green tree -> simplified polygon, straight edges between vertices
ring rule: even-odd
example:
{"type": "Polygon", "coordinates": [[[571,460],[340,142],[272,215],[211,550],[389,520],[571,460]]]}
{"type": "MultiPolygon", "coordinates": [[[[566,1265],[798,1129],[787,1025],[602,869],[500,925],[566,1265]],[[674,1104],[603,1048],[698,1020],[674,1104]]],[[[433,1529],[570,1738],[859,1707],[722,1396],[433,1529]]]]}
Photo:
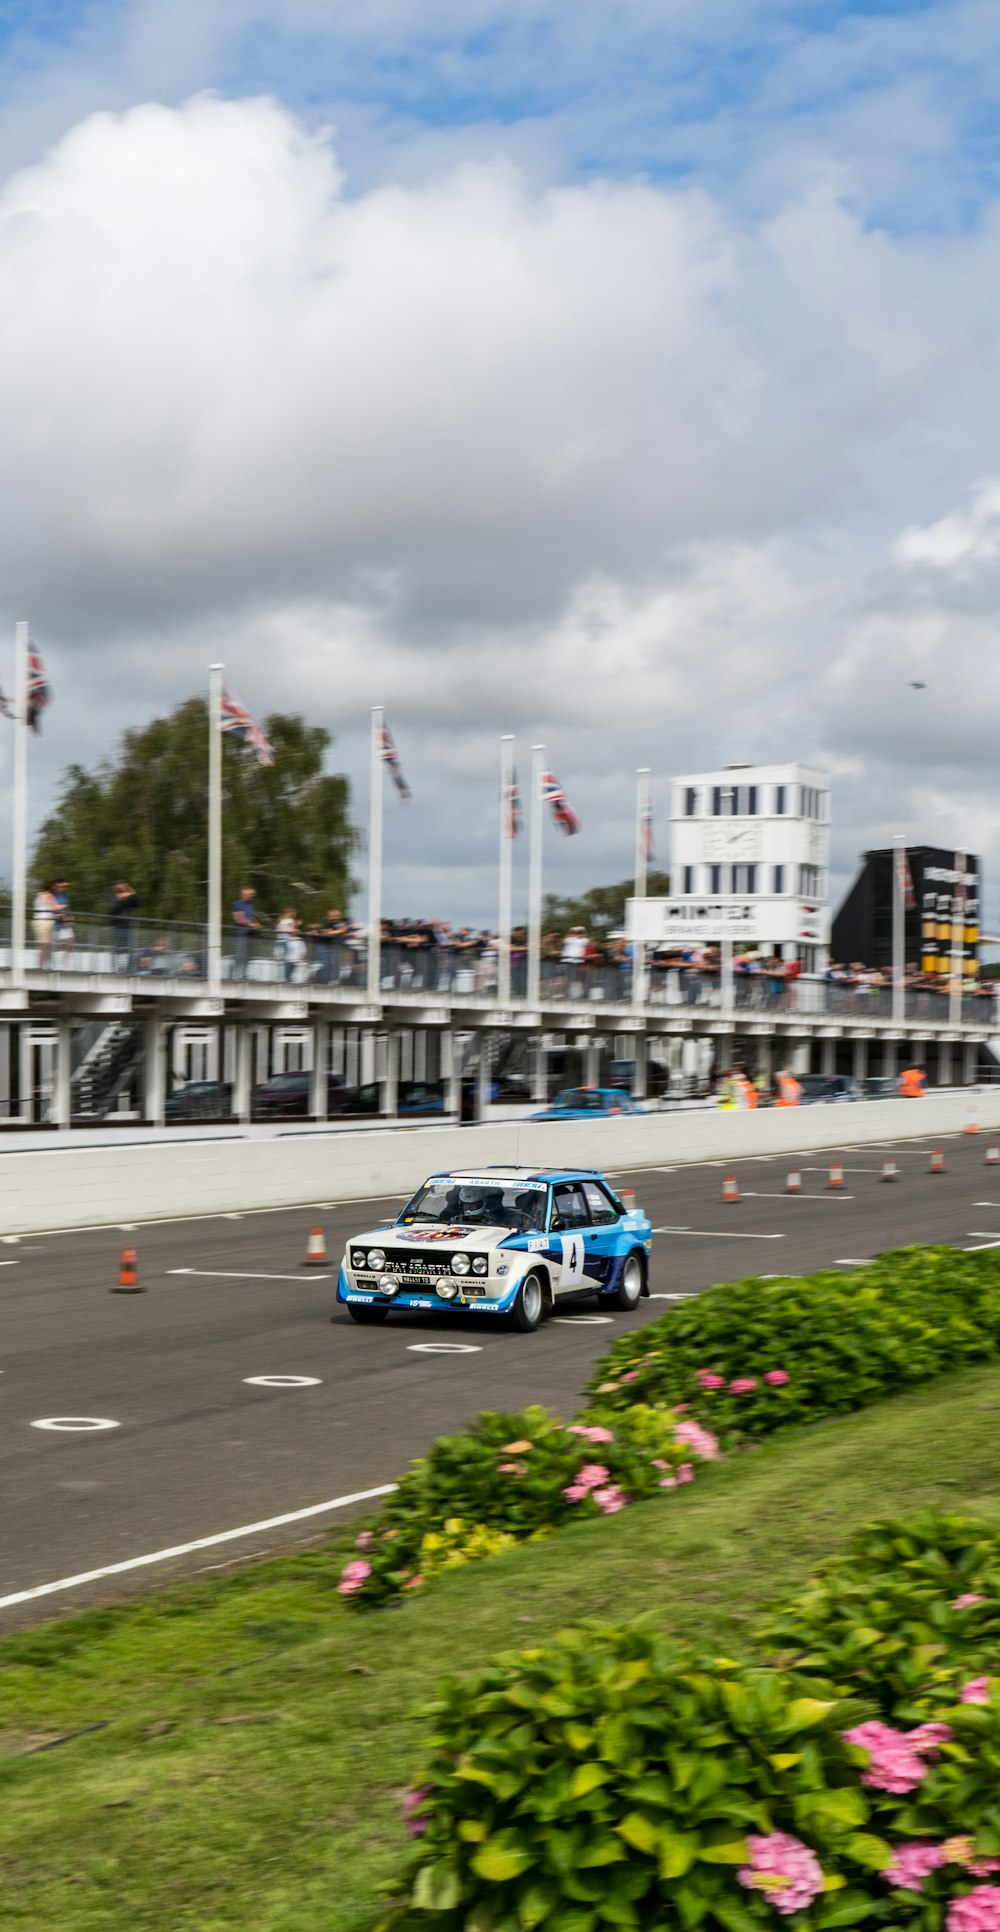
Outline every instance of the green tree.
{"type": "MultiPolygon", "coordinates": [[[[616,884],[592,888],[578,898],[565,898],[555,894],[545,895],[543,906],[543,930],[565,933],[571,926],[582,925],[593,937],[602,937],[624,926],[626,900],[633,895],[634,881],[630,878],[616,884]]],[[[669,874],[661,870],[651,869],[648,874],[647,891],[650,897],[666,897],[670,891],[669,874]]]]}
{"type": "MultiPolygon", "coordinates": [[[[58,805],[41,829],[32,860],[33,882],[66,877],[77,914],[104,914],[113,881],[123,877],[134,886],[146,917],[199,923],[206,918],[208,717],[206,701],[192,698],[166,717],[125,733],[118,753],[90,772],[75,764],[65,772],[58,805]]],[[[276,917],[284,905],[294,904],[308,925],[332,907],[347,908],[354,885],[349,866],[358,838],[350,822],[347,778],[322,771],[331,735],[293,715],[273,714],[262,721],[276,753],[274,767],[262,767],[241,742],[223,739],[223,911],[245,885],[254,885],[264,917],[276,917]]]]}

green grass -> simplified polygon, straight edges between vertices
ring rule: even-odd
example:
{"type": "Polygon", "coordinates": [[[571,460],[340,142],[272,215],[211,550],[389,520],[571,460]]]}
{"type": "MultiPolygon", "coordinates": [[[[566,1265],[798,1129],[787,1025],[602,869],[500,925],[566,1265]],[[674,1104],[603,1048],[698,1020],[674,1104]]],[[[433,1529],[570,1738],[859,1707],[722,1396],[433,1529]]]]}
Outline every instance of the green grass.
{"type": "Polygon", "coordinates": [[[401,1849],[398,1794],[421,1759],[421,1723],[411,1709],[443,1672],[476,1668],[498,1649],[530,1643],[591,1613],[617,1619],[650,1612],[675,1636],[712,1640],[728,1652],[745,1646],[760,1604],[799,1581],[818,1559],[836,1550],[859,1521],[934,1505],[1000,1520],[1000,1367],[949,1378],[856,1416],[787,1434],[753,1453],[704,1469],[693,1488],[442,1579],[425,1596],[368,1616],[353,1616],[332,1592],[347,1541],[103,1612],[78,1616],[0,1642],[0,1925],[40,1932],[224,1932],[363,1932],[378,1914],[377,1883],[394,1875],[401,1849]]]}

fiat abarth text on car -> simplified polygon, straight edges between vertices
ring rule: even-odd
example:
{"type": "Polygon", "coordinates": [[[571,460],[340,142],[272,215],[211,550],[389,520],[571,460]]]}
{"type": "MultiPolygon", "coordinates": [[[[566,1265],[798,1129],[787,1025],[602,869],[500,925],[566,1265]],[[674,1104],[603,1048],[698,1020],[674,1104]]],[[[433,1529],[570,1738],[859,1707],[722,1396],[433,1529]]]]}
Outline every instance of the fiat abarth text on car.
{"type": "Polygon", "coordinates": [[[520,1331],[532,1331],[556,1303],[597,1294],[602,1306],[632,1311],[649,1291],[648,1270],[653,1228],[643,1212],[627,1209],[598,1170],[490,1168],[430,1176],[393,1222],[350,1239],[339,1275],[337,1299],[357,1323],[382,1323],[393,1307],[443,1313],[460,1310],[506,1321],[520,1331]]]}

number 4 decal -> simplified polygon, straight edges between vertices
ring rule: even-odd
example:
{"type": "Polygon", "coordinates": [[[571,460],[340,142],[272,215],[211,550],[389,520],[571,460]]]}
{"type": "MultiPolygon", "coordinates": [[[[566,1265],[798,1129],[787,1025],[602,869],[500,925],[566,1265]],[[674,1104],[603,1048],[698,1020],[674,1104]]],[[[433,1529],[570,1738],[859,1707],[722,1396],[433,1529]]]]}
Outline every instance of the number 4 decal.
{"type": "Polygon", "coordinates": [[[584,1275],[584,1238],[582,1232],[560,1236],[562,1258],[559,1283],[559,1287],[575,1287],[582,1283],[584,1275]]]}

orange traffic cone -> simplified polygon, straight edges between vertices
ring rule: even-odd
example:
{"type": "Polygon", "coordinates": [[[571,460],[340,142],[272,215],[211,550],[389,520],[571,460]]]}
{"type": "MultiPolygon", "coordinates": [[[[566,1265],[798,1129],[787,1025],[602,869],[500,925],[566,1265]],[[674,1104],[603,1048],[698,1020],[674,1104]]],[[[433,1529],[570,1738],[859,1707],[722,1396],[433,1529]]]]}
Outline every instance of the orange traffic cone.
{"type": "Polygon", "coordinates": [[[619,1190],[619,1197],[627,1214],[633,1214],[636,1210],[636,1195],[634,1190],[626,1188],[619,1190]]]}
{"type": "Polygon", "coordinates": [[[739,1196],[736,1178],[732,1176],[725,1176],[722,1183],[722,1202],[727,1203],[734,1203],[739,1200],[739,1196]]]}
{"type": "Polygon", "coordinates": [[[942,1150],[933,1150],[930,1157],[929,1170],[930,1173],[943,1173],[945,1170],[944,1156],[942,1150]]]}
{"type": "Polygon", "coordinates": [[[966,1120],[964,1131],[967,1135],[979,1133],[978,1110],[978,1102],[974,1099],[967,1102],[966,1113],[966,1120]]]}
{"type": "Polygon", "coordinates": [[[328,1260],[324,1232],[322,1227],[312,1227],[309,1236],[307,1254],[302,1265],[311,1266],[326,1266],[328,1260]]]}
{"type": "Polygon", "coordinates": [[[985,1160],[985,1164],[995,1164],[1000,1163],[1000,1143],[992,1142],[986,1147],[985,1160]]]}
{"type": "Polygon", "coordinates": [[[898,1169],[895,1159],[888,1158],[883,1161],[882,1168],[882,1181],[889,1182],[895,1181],[898,1177],[898,1169]]]}
{"type": "Polygon", "coordinates": [[[844,1187],[844,1176],[842,1164],[832,1164],[830,1168],[828,1186],[833,1189],[844,1187]]]}
{"type": "Polygon", "coordinates": [[[118,1282],[111,1292],[126,1293],[139,1293],[143,1291],[138,1281],[136,1252],[134,1248],[127,1248],[122,1251],[118,1282]]]}
{"type": "Polygon", "coordinates": [[[790,1170],[787,1177],[785,1193],[801,1193],[801,1176],[799,1170],[790,1170]]]}

